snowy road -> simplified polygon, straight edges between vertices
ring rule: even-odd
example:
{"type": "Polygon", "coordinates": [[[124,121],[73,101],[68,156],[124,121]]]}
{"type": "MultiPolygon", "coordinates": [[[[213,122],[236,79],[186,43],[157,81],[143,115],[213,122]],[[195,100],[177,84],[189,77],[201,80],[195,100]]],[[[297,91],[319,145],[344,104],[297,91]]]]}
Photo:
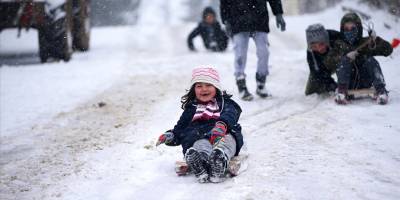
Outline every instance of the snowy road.
{"type": "MultiPolygon", "coordinates": [[[[192,176],[178,178],[173,171],[175,160],[181,159],[181,149],[163,146],[154,148],[155,141],[159,134],[173,126],[181,113],[179,101],[187,88],[192,67],[207,65],[216,67],[222,75],[222,85],[236,97],[232,66],[233,54],[231,50],[222,54],[209,53],[202,50],[197,53],[188,52],[184,42],[187,34],[196,24],[176,24],[160,27],[124,27],[94,29],[93,49],[88,54],[76,54],[71,62],[19,67],[1,67],[2,94],[1,117],[10,116],[3,123],[0,145],[0,199],[171,199],[396,199],[400,199],[400,117],[399,49],[395,51],[392,58],[379,58],[390,92],[391,102],[385,106],[380,106],[368,99],[359,101],[348,106],[336,106],[331,97],[303,96],[308,70],[305,59],[304,29],[308,24],[330,19],[336,19],[326,23],[326,27],[335,28],[342,14],[339,8],[316,15],[287,18],[288,32],[281,33],[273,29],[269,37],[271,44],[271,74],[268,78],[267,85],[273,96],[266,100],[257,98],[252,102],[244,102],[235,98],[244,110],[240,120],[244,130],[245,144],[244,152],[249,155],[247,172],[219,184],[198,184],[192,176]],[[23,76],[26,83],[19,84],[19,76],[23,76]],[[39,81],[45,77],[49,81],[39,81]]],[[[255,87],[254,75],[256,62],[254,46],[251,42],[247,70],[249,88],[253,91],[255,87]]],[[[378,36],[382,29],[378,21],[376,25],[378,36]]],[[[155,1],[162,7],[167,6],[161,1],[155,1]]],[[[201,45],[198,39],[195,44],[201,45]]]]}

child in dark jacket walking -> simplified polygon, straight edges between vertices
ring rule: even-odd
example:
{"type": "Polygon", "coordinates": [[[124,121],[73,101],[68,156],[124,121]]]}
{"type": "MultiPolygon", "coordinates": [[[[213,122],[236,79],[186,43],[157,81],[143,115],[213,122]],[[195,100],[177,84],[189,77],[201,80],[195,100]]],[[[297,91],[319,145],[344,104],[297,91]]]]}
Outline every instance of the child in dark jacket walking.
{"type": "Polygon", "coordinates": [[[184,157],[189,167],[194,173],[200,183],[204,183],[208,181],[216,183],[224,180],[224,175],[227,169],[229,160],[234,156],[238,155],[243,143],[243,137],[241,133],[241,127],[238,123],[241,110],[240,106],[230,98],[231,96],[222,91],[218,73],[214,68],[195,68],[192,74],[191,87],[188,93],[181,98],[183,112],[179,120],[173,129],[161,135],[158,140],[157,145],[164,143],[169,146],[173,146],[182,145],[184,157]]]}
{"type": "Polygon", "coordinates": [[[225,51],[227,47],[228,43],[228,37],[224,30],[222,30],[220,24],[216,19],[216,14],[214,10],[210,7],[206,7],[203,12],[203,16],[202,20],[198,25],[189,35],[187,40],[188,48],[192,51],[197,51],[193,43],[193,39],[199,35],[200,35],[203,41],[205,48],[211,51],[218,52],[225,51]]]}

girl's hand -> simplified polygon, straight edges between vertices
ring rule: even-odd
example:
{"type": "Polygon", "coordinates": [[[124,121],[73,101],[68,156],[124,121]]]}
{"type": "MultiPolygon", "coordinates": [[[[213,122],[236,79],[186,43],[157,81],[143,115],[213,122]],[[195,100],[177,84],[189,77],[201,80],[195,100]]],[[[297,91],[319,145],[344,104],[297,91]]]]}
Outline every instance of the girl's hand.
{"type": "Polygon", "coordinates": [[[211,130],[209,134],[210,134],[210,138],[209,140],[212,145],[216,144],[217,143],[226,135],[227,127],[225,123],[221,121],[218,121],[215,125],[213,129],[211,130]]]}
{"type": "Polygon", "coordinates": [[[156,144],[156,146],[161,145],[159,144],[167,143],[167,144],[173,141],[174,137],[174,136],[173,132],[169,131],[165,132],[164,134],[160,135],[156,144]]]}

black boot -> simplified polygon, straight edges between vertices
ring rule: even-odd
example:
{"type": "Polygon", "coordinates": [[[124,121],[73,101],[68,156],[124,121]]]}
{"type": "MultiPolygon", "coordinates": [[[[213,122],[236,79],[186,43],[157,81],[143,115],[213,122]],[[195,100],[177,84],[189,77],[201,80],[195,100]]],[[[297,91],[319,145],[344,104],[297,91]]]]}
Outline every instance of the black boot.
{"type": "Polygon", "coordinates": [[[192,170],[200,183],[204,183],[207,182],[209,176],[208,175],[208,157],[205,153],[201,153],[196,150],[192,148],[190,148],[185,155],[185,159],[191,171],[192,170]]]}
{"type": "Polygon", "coordinates": [[[268,92],[265,87],[266,77],[266,75],[263,76],[257,73],[256,74],[256,81],[257,85],[256,94],[260,96],[261,98],[265,98],[269,96],[268,92]]]}
{"type": "Polygon", "coordinates": [[[239,77],[236,79],[237,87],[238,85],[239,94],[240,98],[246,101],[250,101],[253,100],[253,95],[250,93],[249,92],[246,85],[246,81],[244,77],[239,77]]]}
{"type": "Polygon", "coordinates": [[[210,182],[217,183],[224,181],[225,172],[226,172],[228,165],[228,159],[226,155],[223,151],[219,149],[214,149],[210,157],[211,169],[211,171],[210,182]]]}

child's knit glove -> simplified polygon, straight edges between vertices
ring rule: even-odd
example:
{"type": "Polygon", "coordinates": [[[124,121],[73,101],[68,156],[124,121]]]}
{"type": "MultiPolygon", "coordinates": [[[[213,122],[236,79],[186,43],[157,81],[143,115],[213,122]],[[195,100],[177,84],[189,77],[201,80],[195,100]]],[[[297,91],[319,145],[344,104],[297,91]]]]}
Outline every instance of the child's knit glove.
{"type": "Polygon", "coordinates": [[[174,136],[173,132],[169,131],[165,132],[164,134],[160,135],[156,144],[156,146],[157,146],[164,143],[168,144],[169,143],[173,141],[174,137],[174,136]]]}
{"type": "Polygon", "coordinates": [[[219,142],[219,141],[223,140],[224,136],[225,136],[227,131],[227,127],[225,123],[221,121],[217,121],[215,125],[211,130],[209,133],[210,134],[210,138],[209,140],[212,145],[218,144],[219,142]]]}

